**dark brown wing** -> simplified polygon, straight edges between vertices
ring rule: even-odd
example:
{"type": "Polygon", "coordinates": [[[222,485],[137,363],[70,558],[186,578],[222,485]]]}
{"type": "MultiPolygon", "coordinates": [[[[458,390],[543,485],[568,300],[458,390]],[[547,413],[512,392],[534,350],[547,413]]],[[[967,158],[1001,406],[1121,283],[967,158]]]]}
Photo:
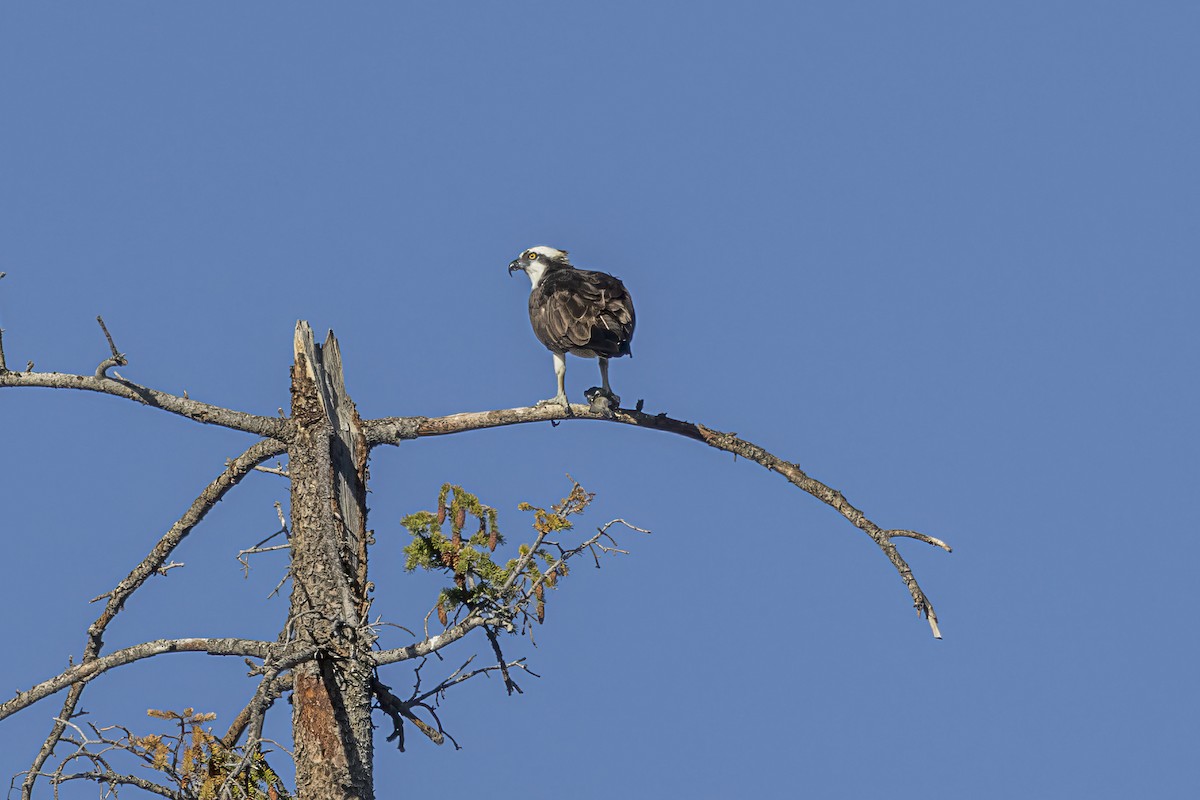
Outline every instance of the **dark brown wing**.
{"type": "Polygon", "coordinates": [[[635,313],[630,295],[620,280],[605,273],[568,268],[550,270],[531,294],[529,304],[530,317],[536,337],[548,348],[557,352],[588,351],[601,357],[612,358],[631,354],[630,345],[635,325],[635,313]]]}

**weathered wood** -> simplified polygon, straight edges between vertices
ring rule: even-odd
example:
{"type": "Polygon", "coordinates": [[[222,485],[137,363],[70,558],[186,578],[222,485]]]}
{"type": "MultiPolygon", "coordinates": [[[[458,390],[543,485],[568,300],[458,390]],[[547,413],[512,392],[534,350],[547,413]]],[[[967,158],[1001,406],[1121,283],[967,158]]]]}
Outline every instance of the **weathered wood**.
{"type": "Polygon", "coordinates": [[[321,657],[296,668],[294,675],[293,712],[297,794],[305,800],[373,800],[371,702],[371,635],[365,625],[368,605],[367,584],[365,488],[367,449],[358,412],[345,390],[339,347],[331,332],[324,346],[317,346],[308,323],[297,323],[292,388],[292,413],[296,434],[288,450],[292,492],[292,602],[289,634],[320,647],[321,657]]]}

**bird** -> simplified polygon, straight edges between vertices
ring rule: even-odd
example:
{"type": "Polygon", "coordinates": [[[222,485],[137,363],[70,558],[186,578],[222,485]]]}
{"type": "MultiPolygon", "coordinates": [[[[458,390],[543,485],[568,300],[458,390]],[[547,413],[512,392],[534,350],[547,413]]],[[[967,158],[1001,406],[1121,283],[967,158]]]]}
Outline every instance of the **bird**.
{"type": "Polygon", "coordinates": [[[596,396],[606,397],[609,408],[619,408],[620,398],[611,391],[608,372],[608,359],[631,355],[631,342],[635,326],[635,312],[631,296],[620,279],[603,272],[578,269],[570,263],[567,251],[547,246],[537,246],[524,250],[508,267],[509,275],[522,270],[532,282],[528,305],[530,319],[535,336],[552,353],[557,385],[556,396],[537,402],[538,406],[557,404],[570,408],[565,389],[566,354],[599,359],[602,386],[589,389],[587,395],[594,405],[596,396]]]}

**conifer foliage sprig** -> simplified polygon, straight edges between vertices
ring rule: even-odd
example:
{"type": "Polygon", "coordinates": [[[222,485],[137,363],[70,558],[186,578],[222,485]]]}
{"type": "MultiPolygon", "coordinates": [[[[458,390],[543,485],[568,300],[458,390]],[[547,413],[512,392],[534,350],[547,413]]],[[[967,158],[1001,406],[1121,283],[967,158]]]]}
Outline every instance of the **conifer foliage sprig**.
{"type": "Polygon", "coordinates": [[[575,526],[570,518],[582,514],[595,497],[573,479],[570,493],[548,509],[523,502],[517,509],[533,513],[534,542],[519,545],[517,555],[500,566],[493,557],[497,546],[506,541],[497,526],[497,510],[480,502],[479,498],[457,485],[445,484],[440,489],[436,511],[419,511],[401,520],[413,539],[405,549],[407,570],[423,569],[442,572],[453,578],[453,585],[442,589],[435,608],[443,626],[462,607],[485,612],[526,613],[529,605],[534,619],[541,624],[545,620],[546,587],[554,588],[569,571],[567,560],[587,548],[595,553],[617,549],[599,544],[600,539],[609,537],[603,530],[589,540],[572,545],[562,540],[575,526]]]}

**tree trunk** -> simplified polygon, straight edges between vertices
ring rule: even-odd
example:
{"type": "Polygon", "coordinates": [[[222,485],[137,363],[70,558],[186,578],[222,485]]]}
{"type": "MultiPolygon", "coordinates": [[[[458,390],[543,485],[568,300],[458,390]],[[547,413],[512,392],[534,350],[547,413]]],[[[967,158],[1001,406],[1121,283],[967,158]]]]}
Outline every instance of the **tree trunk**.
{"type": "Polygon", "coordinates": [[[291,568],[293,583],[287,637],[308,641],[321,648],[321,657],[294,670],[293,711],[297,795],[303,800],[373,800],[373,754],[369,654],[373,637],[366,627],[368,607],[366,505],[367,449],[360,416],[345,390],[340,351],[331,331],[323,347],[316,345],[308,323],[299,322],[295,338],[295,362],[292,373],[292,414],[298,438],[288,451],[291,483],[291,568]]]}

